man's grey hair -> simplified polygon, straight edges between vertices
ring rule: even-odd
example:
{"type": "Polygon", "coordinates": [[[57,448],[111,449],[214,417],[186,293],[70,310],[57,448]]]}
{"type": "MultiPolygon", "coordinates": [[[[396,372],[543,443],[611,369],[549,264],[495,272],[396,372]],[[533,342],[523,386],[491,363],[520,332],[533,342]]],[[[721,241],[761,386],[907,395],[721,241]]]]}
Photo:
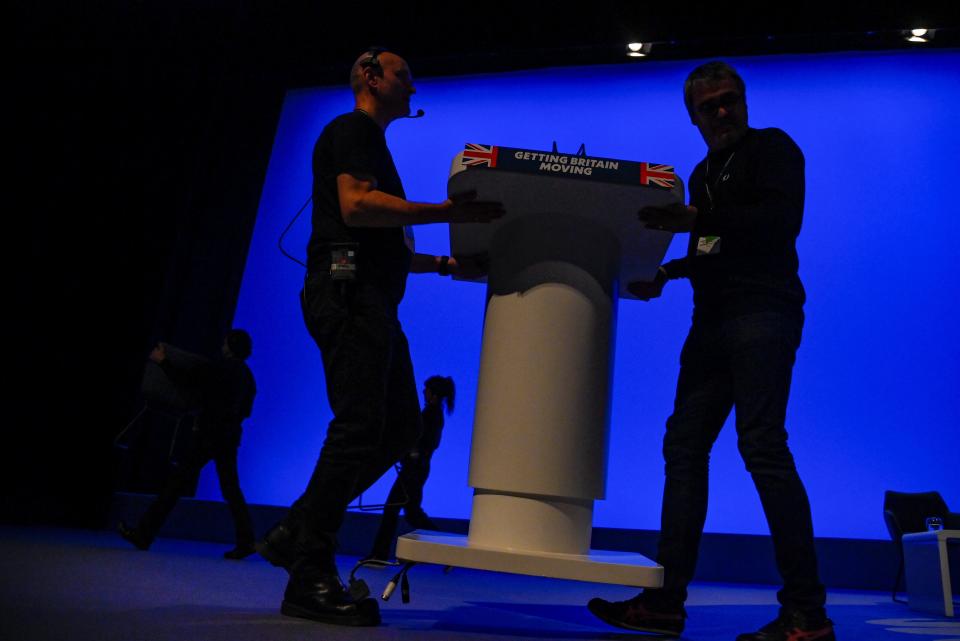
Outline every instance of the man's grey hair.
{"type": "Polygon", "coordinates": [[[745,84],[736,70],[726,62],[720,61],[712,61],[699,66],[690,72],[685,81],[683,89],[684,103],[691,118],[693,117],[692,92],[695,85],[699,83],[717,83],[727,79],[732,79],[743,97],[746,95],[745,84]]]}

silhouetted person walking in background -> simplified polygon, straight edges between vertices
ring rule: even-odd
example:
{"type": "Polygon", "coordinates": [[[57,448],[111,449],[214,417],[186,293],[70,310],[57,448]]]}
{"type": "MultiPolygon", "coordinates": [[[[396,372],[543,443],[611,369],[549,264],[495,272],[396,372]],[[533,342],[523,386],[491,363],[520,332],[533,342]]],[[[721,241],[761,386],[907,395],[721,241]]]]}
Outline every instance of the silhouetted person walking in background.
{"type": "Polygon", "coordinates": [[[455,385],[452,378],[434,375],[426,380],[423,391],[424,405],[422,412],[423,431],[415,447],[401,459],[399,474],[388,495],[382,518],[369,559],[386,561],[390,558],[391,546],[395,538],[401,507],[408,523],[416,529],[436,530],[436,527],[422,508],[423,489],[430,472],[430,465],[433,454],[439,446],[444,425],[444,404],[448,415],[453,411],[455,400],[455,385]]]}
{"type": "Polygon", "coordinates": [[[188,454],[171,476],[163,489],[144,514],[135,528],[130,528],[122,521],[117,528],[124,538],[142,551],[148,549],[177,501],[194,483],[201,469],[212,459],[215,463],[222,494],[230,509],[236,529],[236,547],[223,555],[229,559],[242,559],[254,553],[254,532],[247,504],[240,488],[237,467],[237,455],[242,433],[242,421],[250,415],[256,391],[255,380],[245,361],[252,352],[252,340],[245,330],[233,329],[228,332],[222,347],[222,357],[200,367],[189,369],[179,368],[168,358],[163,344],[159,344],[150,354],[150,360],[161,366],[170,379],[179,384],[200,391],[201,409],[195,424],[195,441],[188,454]]]}

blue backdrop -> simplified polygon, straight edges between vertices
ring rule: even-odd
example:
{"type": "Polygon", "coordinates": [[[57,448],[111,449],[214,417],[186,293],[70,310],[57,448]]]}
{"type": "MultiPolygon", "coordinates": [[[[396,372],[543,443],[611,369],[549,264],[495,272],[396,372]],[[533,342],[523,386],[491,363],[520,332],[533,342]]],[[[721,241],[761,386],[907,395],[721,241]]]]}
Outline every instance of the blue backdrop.
{"type": "MultiPolygon", "coordinates": [[[[960,405],[960,350],[956,336],[960,213],[954,193],[960,140],[954,111],[960,102],[960,53],[853,53],[732,59],[747,83],[751,126],[784,128],[804,150],[807,162],[807,202],[799,247],[802,277],[808,290],[807,323],[797,361],[788,420],[791,444],[811,499],[817,536],[886,538],[880,509],[884,489],[940,490],[954,509],[960,509],[960,405]]],[[[467,141],[549,151],[553,141],[570,154],[584,142],[589,155],[673,164],[684,179],[704,154],[704,144],[685,114],[681,97],[682,80],[698,60],[546,70],[418,81],[414,107],[426,110],[425,119],[395,122],[386,134],[410,199],[442,201],[451,160],[467,141]]],[[[309,194],[311,147],[329,119],[353,107],[347,88],[297,90],[289,93],[279,122],[235,320],[255,337],[253,367],[260,388],[253,415],[247,422],[239,459],[242,485],[250,502],[283,505],[294,501],[310,476],[329,418],[318,351],[303,328],[297,300],[304,270],[278,252],[276,239],[309,194]]],[[[691,293],[686,282],[678,282],[656,302],[621,301],[618,321],[607,499],[596,504],[595,526],[657,529],[662,488],[661,436],[672,404],[680,348],[690,321],[691,293]]],[[[448,421],[425,494],[425,509],[435,516],[469,518],[472,491],[466,484],[483,312],[484,287],[430,275],[413,275],[401,311],[420,383],[431,374],[453,375],[458,385],[457,408],[448,421]]],[[[714,450],[708,532],[766,533],[759,500],[736,452],[733,425],[728,423],[714,450]]],[[[418,251],[449,253],[446,225],[417,227],[418,251]]],[[[309,207],[290,232],[285,245],[302,259],[309,228],[309,207]]],[[[220,499],[212,466],[203,471],[198,497],[220,499]]],[[[367,503],[383,500],[393,473],[364,496],[367,503]]],[[[682,255],[687,237],[677,236],[668,256],[682,255]]]]}

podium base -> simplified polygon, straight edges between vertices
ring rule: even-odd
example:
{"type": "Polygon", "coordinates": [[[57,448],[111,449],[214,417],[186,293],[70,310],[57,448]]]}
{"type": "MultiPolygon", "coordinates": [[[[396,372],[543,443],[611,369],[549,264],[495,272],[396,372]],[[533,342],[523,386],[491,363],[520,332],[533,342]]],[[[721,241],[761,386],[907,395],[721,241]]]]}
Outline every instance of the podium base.
{"type": "Polygon", "coordinates": [[[663,567],[637,553],[591,550],[583,555],[519,550],[484,548],[468,545],[467,536],[421,530],[399,537],[397,544],[397,560],[486,570],[517,574],[640,587],[661,587],[663,578],[663,567]]]}

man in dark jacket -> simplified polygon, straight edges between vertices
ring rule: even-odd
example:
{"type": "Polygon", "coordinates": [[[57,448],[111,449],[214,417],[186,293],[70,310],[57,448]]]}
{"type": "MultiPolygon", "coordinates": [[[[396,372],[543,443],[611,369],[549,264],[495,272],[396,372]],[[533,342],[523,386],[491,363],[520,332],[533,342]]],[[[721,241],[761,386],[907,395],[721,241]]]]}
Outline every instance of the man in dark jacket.
{"type": "Polygon", "coordinates": [[[801,225],[804,196],[804,157],[794,141],[780,129],[753,129],[748,127],[745,85],[735,70],[723,62],[712,62],[695,69],[686,80],[683,97],[693,125],[697,126],[708,148],[707,157],[696,166],[689,180],[691,206],[674,210],[644,210],[639,217],[652,228],[691,232],[687,256],[661,266],[653,282],[631,284],[630,289],[644,300],[659,296],[668,279],[689,278],[694,292],[693,324],[684,346],[673,414],[668,420],[663,447],[666,475],[657,561],[664,567],[664,586],[619,603],[593,598],[588,607],[598,617],[618,627],[677,635],[684,629],[686,589],[693,577],[707,509],[708,464],[710,449],[734,406],[739,449],[757,489],[772,536],[778,569],[785,583],[778,593],[780,616],[757,632],[740,635],[737,641],[835,640],[831,621],[825,617],[825,588],[819,580],[809,502],[787,443],[785,420],[791,375],[804,321],[804,290],[798,276],[796,241],[801,225]]]}
{"type": "Polygon", "coordinates": [[[235,524],[236,547],[224,554],[225,558],[237,560],[253,554],[255,537],[249,511],[240,487],[237,466],[237,454],[241,438],[243,420],[250,416],[256,391],[255,380],[245,361],[252,353],[252,341],[248,333],[240,329],[231,329],[225,338],[220,358],[195,368],[183,369],[167,358],[163,344],[159,344],[150,354],[150,359],[159,365],[173,382],[199,392],[201,400],[200,412],[195,423],[195,441],[189,453],[174,472],[157,498],[146,511],[134,529],[121,522],[118,528],[124,538],[140,549],[148,549],[179,498],[192,486],[201,470],[211,459],[215,462],[222,495],[228,504],[235,524]]]}

